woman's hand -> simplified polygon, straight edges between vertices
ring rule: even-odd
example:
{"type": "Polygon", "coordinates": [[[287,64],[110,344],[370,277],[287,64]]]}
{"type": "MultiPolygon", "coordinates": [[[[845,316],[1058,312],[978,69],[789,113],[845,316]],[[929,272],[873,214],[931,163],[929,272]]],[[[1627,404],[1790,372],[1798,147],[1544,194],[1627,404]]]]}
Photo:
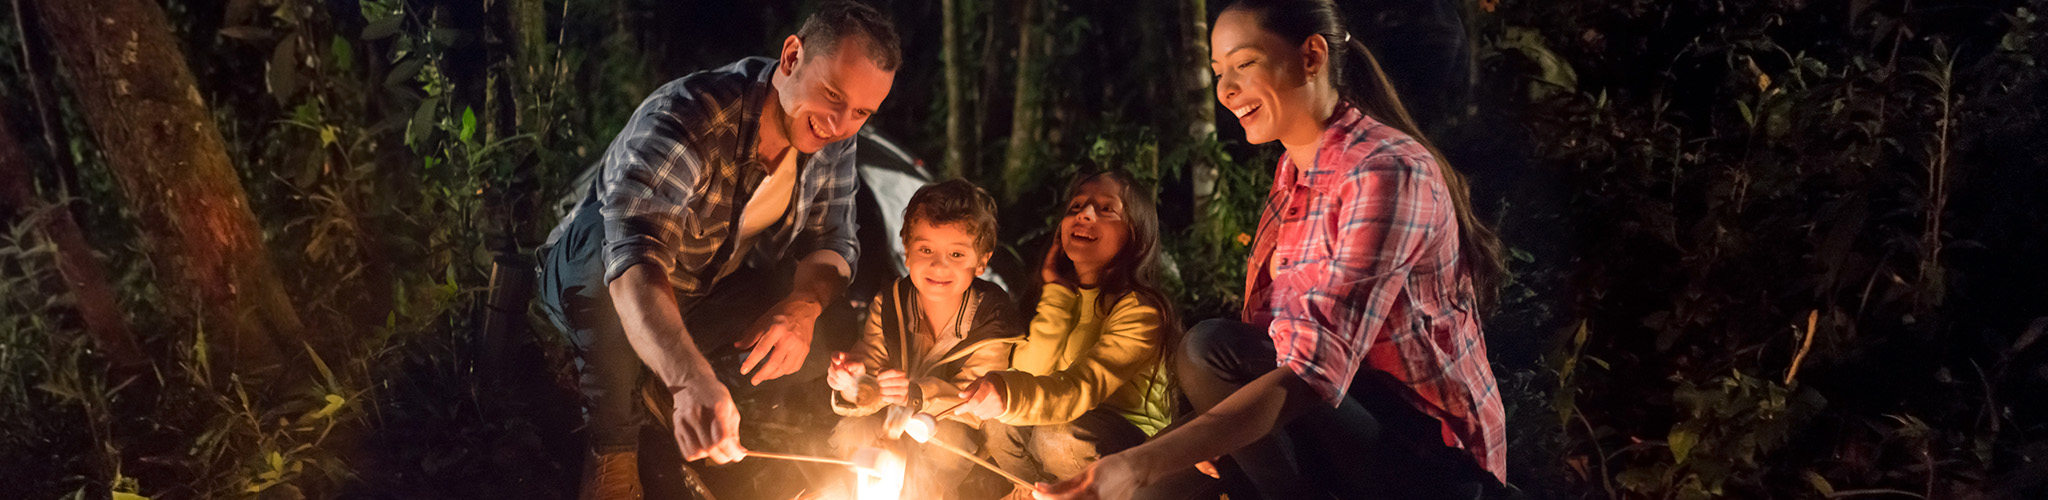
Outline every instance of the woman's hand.
{"type": "Polygon", "coordinates": [[[882,403],[904,406],[908,401],[908,394],[909,380],[906,374],[901,371],[892,369],[883,371],[876,376],[876,381],[878,385],[882,403]]]}
{"type": "Polygon", "coordinates": [[[1139,486],[1136,472],[1126,457],[1121,454],[1113,454],[1099,460],[1078,475],[1056,484],[1049,485],[1041,483],[1034,489],[1034,497],[1038,500],[1124,500],[1132,498],[1139,486]]]}
{"type": "Polygon", "coordinates": [[[983,420],[995,420],[1006,412],[1006,402],[1003,395],[1005,391],[1003,379],[993,374],[983,375],[960,394],[966,401],[953,411],[957,415],[971,415],[983,420]]]}
{"type": "Polygon", "coordinates": [[[846,352],[835,352],[832,356],[826,379],[828,387],[838,392],[843,399],[850,402],[858,400],[859,379],[865,375],[865,366],[861,360],[855,359],[846,352]]]}

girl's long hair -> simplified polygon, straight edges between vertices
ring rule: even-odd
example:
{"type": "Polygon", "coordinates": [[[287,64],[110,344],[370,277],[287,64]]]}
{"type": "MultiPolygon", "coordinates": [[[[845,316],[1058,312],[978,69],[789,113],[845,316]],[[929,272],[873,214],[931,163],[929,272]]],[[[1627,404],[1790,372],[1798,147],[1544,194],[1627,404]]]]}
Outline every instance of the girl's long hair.
{"type": "Polygon", "coordinates": [[[1342,99],[1371,117],[1406,134],[1430,151],[1452,198],[1459,228],[1460,267],[1472,281],[1480,311],[1490,312],[1497,303],[1499,290],[1507,274],[1501,243],[1496,233],[1474,213],[1468,179],[1452,167],[1432,142],[1423,136],[1373,54],[1345,28],[1341,12],[1332,0],[1238,0],[1223,10],[1249,13],[1258,19],[1260,28],[1297,44],[1311,36],[1323,36],[1328,44],[1330,77],[1342,99]],[[1359,72],[1347,71],[1349,60],[1355,58],[1359,72]]]}
{"type": "MultiPolygon", "coordinates": [[[[1156,204],[1148,193],[1141,190],[1133,178],[1118,171],[1105,171],[1077,177],[1067,188],[1068,200],[1085,185],[1102,180],[1117,183],[1119,197],[1124,206],[1123,217],[1130,231],[1129,238],[1100,275],[1096,308],[1098,314],[1107,314],[1117,301],[1127,294],[1136,294],[1140,302],[1159,311],[1163,333],[1160,354],[1171,357],[1172,349],[1177,349],[1181,328],[1173,303],[1158,288],[1163,272],[1161,255],[1160,226],[1156,204]]],[[[1070,258],[1062,251],[1056,259],[1056,272],[1068,281],[1078,283],[1078,275],[1070,258]]],[[[1058,245],[1062,235],[1056,235],[1053,245],[1058,245]]]]}

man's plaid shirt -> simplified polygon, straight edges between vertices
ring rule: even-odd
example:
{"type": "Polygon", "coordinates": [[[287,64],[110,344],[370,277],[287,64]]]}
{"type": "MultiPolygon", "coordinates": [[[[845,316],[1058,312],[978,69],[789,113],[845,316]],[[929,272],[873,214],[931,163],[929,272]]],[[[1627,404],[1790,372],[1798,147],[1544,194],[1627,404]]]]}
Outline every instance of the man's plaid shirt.
{"type": "MultiPolygon", "coordinates": [[[[741,210],[769,170],[756,153],[758,127],[776,62],[766,58],[747,58],[719,69],[694,73],[662,86],[643,102],[604,153],[602,170],[581,203],[597,203],[602,217],[607,284],[635,264],[658,265],[668,276],[679,299],[705,295],[733,250],[741,210]]],[[[763,263],[806,255],[821,249],[836,252],[852,267],[858,257],[854,200],[856,183],[854,138],[828,144],[817,153],[799,156],[799,181],[784,219],[758,236],[747,258],[763,263]]],[[[578,223],[572,215],[560,227],[578,223]]]]}
{"type": "Polygon", "coordinates": [[[1267,327],[1275,345],[1278,365],[1288,367],[1315,389],[1327,404],[1338,405],[1361,368],[1387,372],[1412,391],[1403,397],[1441,423],[1445,445],[1465,449],[1479,465],[1505,481],[1505,416],[1480,329],[1471,280],[1459,269],[1459,233],[1453,203],[1431,152],[1410,137],[1342,104],[1324,133],[1313,165],[1299,166],[1283,155],[1260,223],[1248,270],[1245,321],[1267,327]]]}

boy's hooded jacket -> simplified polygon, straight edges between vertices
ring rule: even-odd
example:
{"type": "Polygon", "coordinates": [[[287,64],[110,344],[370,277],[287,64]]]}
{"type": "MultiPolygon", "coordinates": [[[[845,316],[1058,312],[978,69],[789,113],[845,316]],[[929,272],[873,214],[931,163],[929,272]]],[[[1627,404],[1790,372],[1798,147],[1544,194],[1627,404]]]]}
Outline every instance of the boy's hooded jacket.
{"type": "MultiPolygon", "coordinates": [[[[976,278],[964,295],[959,323],[968,326],[934,334],[936,342],[916,333],[930,330],[918,300],[918,292],[908,278],[901,278],[884,288],[870,301],[868,318],[862,337],[855,348],[869,377],[891,369],[903,371],[910,379],[909,405],[914,412],[949,408],[963,399],[958,396],[962,389],[987,373],[1008,369],[1014,347],[1024,341],[1023,333],[1015,319],[1015,308],[1008,294],[995,284],[976,278]]],[[[836,390],[831,397],[835,413],[848,416],[870,415],[885,407],[871,378],[863,379],[858,401],[847,401],[836,390]]]]}

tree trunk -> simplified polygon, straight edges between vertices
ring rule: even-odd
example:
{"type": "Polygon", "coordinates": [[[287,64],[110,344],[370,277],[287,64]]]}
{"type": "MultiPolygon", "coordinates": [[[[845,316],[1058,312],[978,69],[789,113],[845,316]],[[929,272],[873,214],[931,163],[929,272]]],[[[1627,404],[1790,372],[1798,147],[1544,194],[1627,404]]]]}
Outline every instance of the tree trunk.
{"type": "Polygon", "coordinates": [[[1014,202],[1020,197],[1031,177],[1031,165],[1039,145],[1042,112],[1039,105],[1039,86],[1037,65],[1041,63],[1038,51],[1042,50],[1037,28],[1041,8],[1040,0],[1027,0],[1022,2],[1019,20],[1019,42],[1016,58],[1017,64],[1010,144],[1005,159],[1003,175],[1005,201],[1014,202]]]}
{"type": "Polygon", "coordinates": [[[962,48],[959,25],[959,0],[943,0],[941,8],[942,26],[942,44],[941,51],[946,107],[946,147],[944,155],[943,178],[964,178],[966,173],[967,151],[967,131],[965,122],[967,106],[964,84],[962,48]]]}
{"type": "MultiPolygon", "coordinates": [[[[1216,134],[1215,115],[1215,96],[1211,89],[1212,81],[1208,65],[1209,53],[1206,0],[1182,0],[1180,8],[1181,40],[1175,74],[1180,76],[1175,83],[1176,105],[1182,107],[1181,117],[1186,122],[1184,147],[1199,147],[1213,140],[1216,134]]],[[[1210,204],[1216,197],[1216,183],[1220,174],[1213,157],[1191,151],[1185,173],[1190,184],[1193,209],[1191,224],[1199,224],[1206,220],[1210,204]]]]}
{"type": "Polygon", "coordinates": [[[284,354],[279,345],[298,344],[305,329],[266,252],[262,233],[207,107],[200,96],[162,8],[151,0],[34,0],[33,5],[45,24],[84,114],[131,209],[141,220],[140,232],[167,280],[165,292],[179,312],[196,320],[207,336],[225,341],[224,369],[251,374],[279,367],[284,354]]]}
{"type": "MultiPolygon", "coordinates": [[[[107,281],[106,274],[94,256],[68,209],[50,209],[48,218],[39,222],[42,229],[56,247],[56,264],[61,280],[73,297],[87,334],[109,364],[119,368],[133,368],[146,366],[148,359],[139,346],[122,313],[107,281]]],[[[0,119],[0,214],[16,215],[26,224],[28,215],[40,208],[33,186],[33,175],[25,153],[4,119],[0,119]]]]}
{"type": "MultiPolygon", "coordinates": [[[[996,1],[984,2],[981,36],[980,76],[977,81],[971,142],[967,156],[978,166],[985,159],[984,148],[988,137],[985,130],[988,125],[991,103],[995,101],[995,94],[1000,88],[999,82],[1001,65],[996,63],[997,48],[1000,44],[996,29],[996,21],[1002,14],[1002,7],[1008,2],[996,1]]],[[[987,173],[981,167],[969,173],[976,182],[987,182],[987,173]]]]}

